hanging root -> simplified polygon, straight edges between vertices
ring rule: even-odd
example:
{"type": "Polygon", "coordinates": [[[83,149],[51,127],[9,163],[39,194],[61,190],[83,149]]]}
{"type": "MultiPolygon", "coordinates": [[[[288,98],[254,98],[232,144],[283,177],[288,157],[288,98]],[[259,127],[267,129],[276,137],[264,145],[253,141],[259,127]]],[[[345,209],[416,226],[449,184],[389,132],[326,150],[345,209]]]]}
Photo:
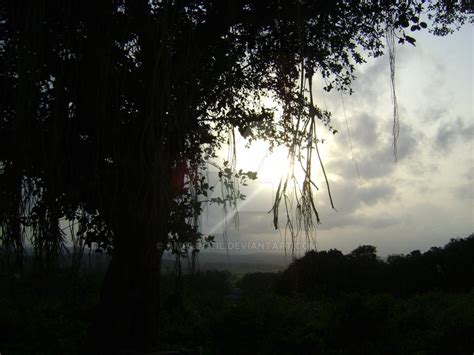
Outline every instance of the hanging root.
{"type": "Polygon", "coordinates": [[[397,153],[398,147],[399,132],[400,128],[399,123],[399,119],[398,106],[396,94],[395,79],[395,63],[396,59],[395,44],[395,38],[394,27],[389,23],[386,28],[386,39],[389,58],[390,71],[391,91],[392,100],[393,106],[393,148],[394,158],[396,162],[398,159],[397,153]]]}

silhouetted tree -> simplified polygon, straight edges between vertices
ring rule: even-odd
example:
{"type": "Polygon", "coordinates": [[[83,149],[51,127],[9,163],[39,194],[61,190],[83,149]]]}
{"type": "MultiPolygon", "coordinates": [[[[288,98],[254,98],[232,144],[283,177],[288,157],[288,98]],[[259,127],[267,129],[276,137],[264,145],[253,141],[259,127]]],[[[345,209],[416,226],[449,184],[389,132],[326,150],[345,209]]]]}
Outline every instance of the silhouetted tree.
{"type": "Polygon", "coordinates": [[[417,250],[413,251],[407,255],[390,255],[385,262],[378,258],[375,246],[360,246],[347,255],[335,250],[317,252],[313,251],[306,253],[304,257],[294,260],[287,269],[280,274],[275,282],[275,289],[282,294],[300,293],[311,296],[323,294],[332,295],[353,291],[388,292],[396,296],[409,296],[414,294],[432,291],[467,292],[474,288],[474,234],[465,238],[453,239],[442,248],[434,247],[424,253],[417,250]]]}
{"type": "Polygon", "coordinates": [[[369,261],[373,261],[377,260],[376,247],[369,245],[362,245],[353,250],[349,255],[351,257],[355,259],[357,259],[369,261]]]}
{"type": "MultiPolygon", "coordinates": [[[[250,140],[260,138],[289,147],[292,165],[300,159],[306,174],[296,208],[303,218],[291,230],[293,237],[300,230],[310,231],[319,220],[313,196],[314,187],[311,178],[313,152],[319,157],[316,124],[320,121],[333,131],[329,113],[322,110],[313,102],[312,79],[317,72],[325,79],[327,91],[333,88],[349,91],[356,64],[363,62],[362,49],[374,57],[383,54],[385,37],[393,60],[394,41],[415,43],[409,32],[428,27],[419,17],[426,12],[431,16],[433,33],[445,35],[450,27],[465,22],[467,10],[460,1],[378,1],[374,2],[294,0],[176,1],[23,1],[11,0],[0,3],[0,75],[2,95],[0,103],[0,218],[2,246],[20,265],[27,235],[32,243],[39,269],[54,270],[64,247],[65,234],[58,220],[63,219],[79,225],[78,233],[89,247],[93,242],[113,255],[104,283],[93,334],[97,346],[121,348],[151,348],[156,345],[159,310],[159,276],[161,253],[169,248],[180,254],[189,245],[194,248],[203,236],[197,232],[196,217],[201,211],[199,197],[207,194],[206,163],[223,143],[234,140],[234,127],[250,140]],[[276,110],[265,105],[264,97],[271,97],[282,109],[282,117],[275,117],[276,110]]],[[[234,171],[230,161],[219,173],[228,193],[216,203],[234,204],[239,195],[234,182],[255,178],[255,174],[234,171]]],[[[278,226],[278,206],[287,203],[291,174],[278,188],[274,210],[274,224],[278,226]]]]}

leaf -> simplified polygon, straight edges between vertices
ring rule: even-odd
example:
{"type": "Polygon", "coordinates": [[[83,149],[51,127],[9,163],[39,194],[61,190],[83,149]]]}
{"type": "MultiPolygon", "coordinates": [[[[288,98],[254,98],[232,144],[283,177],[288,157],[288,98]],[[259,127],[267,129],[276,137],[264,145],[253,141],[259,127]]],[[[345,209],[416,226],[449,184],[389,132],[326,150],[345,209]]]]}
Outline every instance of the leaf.
{"type": "Polygon", "coordinates": [[[331,83],[325,87],[324,88],[325,91],[329,92],[333,89],[333,85],[331,83]]]}
{"type": "Polygon", "coordinates": [[[247,174],[248,178],[252,180],[258,179],[257,178],[257,172],[248,171],[247,174]]]}
{"type": "Polygon", "coordinates": [[[415,46],[416,39],[410,36],[406,35],[405,36],[405,40],[407,41],[414,46],[415,46]]]}

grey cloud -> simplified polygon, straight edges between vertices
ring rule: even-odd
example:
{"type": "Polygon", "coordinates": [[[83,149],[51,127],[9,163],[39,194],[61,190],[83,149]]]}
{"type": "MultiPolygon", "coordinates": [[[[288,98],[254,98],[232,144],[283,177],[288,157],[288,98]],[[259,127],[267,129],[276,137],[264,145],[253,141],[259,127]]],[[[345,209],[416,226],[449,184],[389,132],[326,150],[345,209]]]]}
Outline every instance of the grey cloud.
{"type": "Polygon", "coordinates": [[[411,155],[415,152],[418,147],[419,141],[424,138],[422,132],[417,132],[409,125],[402,122],[400,126],[400,133],[397,145],[398,148],[397,153],[397,157],[401,160],[411,155]]]}
{"type": "Polygon", "coordinates": [[[381,60],[379,59],[365,66],[365,70],[358,75],[364,79],[362,80],[358,80],[356,79],[353,83],[352,87],[356,95],[367,98],[371,97],[370,98],[371,102],[374,103],[378,100],[381,91],[387,90],[389,86],[389,65],[388,60],[381,60]],[[383,85],[383,90],[381,90],[381,85],[383,85]]]}
{"type": "Polygon", "coordinates": [[[256,234],[265,233],[271,233],[274,229],[272,223],[273,219],[273,215],[267,212],[239,212],[239,222],[238,231],[243,234],[258,233],[256,234]]]}
{"type": "MultiPolygon", "coordinates": [[[[379,182],[361,187],[357,185],[357,180],[347,180],[347,182],[340,181],[331,185],[338,213],[330,208],[325,191],[318,192],[316,204],[321,217],[322,223],[318,229],[325,230],[347,226],[364,226],[377,229],[384,228],[397,222],[383,213],[378,213],[377,216],[366,216],[361,214],[360,210],[364,205],[372,206],[381,201],[388,200],[392,198],[395,192],[395,187],[386,182],[379,182]]],[[[275,231],[272,225],[273,215],[265,212],[244,212],[239,212],[239,227],[236,231],[232,222],[227,223],[227,233],[230,238],[237,237],[237,234],[243,236],[251,236],[255,238],[263,238],[262,235],[275,235],[275,231]]],[[[211,233],[217,236],[222,235],[225,225],[223,222],[224,217],[222,212],[215,209],[210,214],[209,218],[202,218],[203,230],[204,233],[211,233]]],[[[284,213],[284,206],[281,206],[280,221],[280,226],[283,230],[286,222],[286,217],[284,213]]]]}
{"type": "MultiPolygon", "coordinates": [[[[387,121],[379,123],[377,118],[366,113],[363,113],[354,120],[355,124],[351,132],[354,152],[354,157],[358,167],[361,177],[365,179],[370,179],[383,177],[388,175],[393,171],[396,166],[394,162],[394,155],[391,132],[391,123],[387,121]]],[[[400,160],[413,156],[416,152],[419,146],[419,141],[424,139],[424,134],[413,129],[408,123],[401,122],[400,126],[400,135],[398,141],[397,157],[400,160]]],[[[348,159],[332,159],[328,164],[328,171],[337,174],[343,178],[353,178],[356,174],[355,162],[348,159]]],[[[344,153],[351,153],[349,145],[340,148],[342,150],[349,150],[344,153]]],[[[343,156],[348,154],[340,154],[343,156]]]]}
{"type": "Polygon", "coordinates": [[[437,93],[439,92],[439,88],[444,86],[446,83],[446,67],[444,63],[436,62],[432,61],[427,64],[436,75],[431,75],[425,85],[423,89],[424,93],[427,98],[428,103],[432,97],[438,97],[437,93]]]}
{"type": "Polygon", "coordinates": [[[469,166],[464,174],[462,174],[460,183],[454,190],[454,194],[458,199],[463,200],[467,200],[474,201],[474,166],[469,166]]]}
{"type": "Polygon", "coordinates": [[[473,201],[474,199],[474,186],[471,181],[455,188],[455,195],[458,199],[463,200],[467,199],[473,201]]]}
{"type": "Polygon", "coordinates": [[[428,122],[436,122],[443,118],[446,115],[447,111],[445,107],[438,102],[430,106],[420,113],[423,120],[423,121],[428,122]]]}
{"type": "Polygon", "coordinates": [[[337,228],[342,228],[344,227],[358,225],[360,221],[352,214],[346,215],[338,213],[323,215],[321,218],[321,223],[319,229],[323,231],[331,230],[337,228]]]}
{"type": "Polygon", "coordinates": [[[389,216],[378,216],[366,222],[370,222],[368,226],[377,229],[381,229],[401,223],[399,219],[398,221],[395,217],[389,216]]]}
{"type": "MultiPolygon", "coordinates": [[[[362,225],[377,228],[390,224],[385,221],[385,216],[370,217],[360,214],[361,209],[365,206],[372,206],[379,202],[391,200],[395,194],[396,190],[395,186],[388,181],[382,181],[374,182],[365,186],[358,186],[358,180],[354,179],[352,180],[340,181],[333,183],[331,187],[337,212],[331,210],[329,204],[325,201],[319,204],[321,213],[322,229],[330,229],[349,225],[360,226],[362,225]]],[[[326,191],[321,191],[322,195],[326,191]]]]}
{"type": "MultiPolygon", "coordinates": [[[[324,85],[320,79],[316,79],[313,83],[314,88],[319,95],[321,99],[318,103],[322,108],[327,109],[333,113],[333,117],[344,118],[343,105],[345,105],[346,114],[349,116],[360,110],[369,110],[375,107],[379,104],[379,100],[382,94],[387,93],[389,88],[389,62],[380,58],[374,61],[370,60],[366,65],[356,67],[356,77],[351,86],[353,90],[354,94],[350,96],[343,94],[341,100],[341,93],[335,90],[328,93],[322,89],[324,85]]],[[[344,124],[338,128],[343,128],[344,124]]]]}
{"type": "Polygon", "coordinates": [[[394,193],[395,187],[391,185],[382,184],[378,185],[360,188],[359,193],[360,198],[364,203],[368,205],[372,205],[383,199],[390,198],[394,193]]]}
{"type": "Polygon", "coordinates": [[[365,186],[358,186],[358,180],[354,179],[355,180],[348,180],[345,184],[341,181],[335,182],[332,187],[333,189],[333,194],[336,204],[340,207],[335,207],[339,210],[345,213],[351,213],[357,210],[361,205],[363,203],[367,205],[372,205],[383,199],[389,198],[394,194],[395,190],[393,186],[385,182],[372,183],[365,186]]]}
{"type": "Polygon", "coordinates": [[[466,125],[462,119],[458,117],[456,120],[449,122],[445,124],[441,124],[437,132],[435,139],[435,144],[437,151],[450,152],[453,145],[459,141],[463,142],[472,140],[474,133],[474,125],[466,125]]]}
{"type": "MultiPolygon", "coordinates": [[[[357,179],[357,168],[362,179],[371,179],[385,176],[391,173],[394,168],[393,154],[389,142],[382,143],[379,145],[375,144],[371,147],[368,146],[363,149],[357,149],[354,146],[354,159],[348,158],[339,158],[333,159],[326,164],[328,172],[339,176],[344,179],[357,179]]],[[[341,154],[341,156],[346,156],[349,154],[341,154]]]]}
{"type": "MultiPolygon", "coordinates": [[[[361,200],[358,194],[358,190],[357,179],[348,179],[344,181],[338,181],[330,184],[333,200],[336,208],[340,213],[345,215],[350,214],[354,211],[358,209],[361,204],[361,200]]],[[[321,209],[330,210],[330,204],[327,197],[327,191],[324,187],[318,192],[319,200],[317,201],[317,205],[321,206],[321,209]]]]}
{"type": "Polygon", "coordinates": [[[351,133],[352,138],[353,142],[356,146],[371,147],[381,138],[377,131],[377,123],[375,118],[367,113],[363,113],[354,118],[355,119],[351,121],[357,123],[351,133]]]}
{"type": "Polygon", "coordinates": [[[360,160],[359,165],[359,169],[361,176],[365,179],[370,179],[382,177],[390,174],[394,170],[395,164],[393,160],[393,154],[390,148],[386,147],[378,150],[371,154],[370,153],[366,155],[360,160]]]}
{"type": "Polygon", "coordinates": [[[322,221],[319,227],[320,230],[330,230],[338,228],[353,227],[367,227],[371,230],[372,229],[383,229],[400,223],[401,222],[392,216],[386,215],[382,213],[372,216],[363,216],[356,214],[350,214],[346,215],[338,213],[332,213],[322,217],[322,221]]]}
{"type": "Polygon", "coordinates": [[[470,166],[467,170],[467,171],[464,175],[467,180],[471,182],[474,180],[474,166],[470,166]]]}
{"type": "MultiPolygon", "coordinates": [[[[384,57],[371,61],[363,66],[363,70],[358,72],[363,80],[354,80],[352,87],[356,95],[365,98],[370,98],[370,105],[375,106],[382,93],[388,93],[390,85],[390,67],[388,57],[386,54],[384,57]]],[[[403,68],[408,63],[409,63],[414,54],[413,49],[406,46],[402,46],[396,49],[398,50],[396,68],[403,68]]]]}

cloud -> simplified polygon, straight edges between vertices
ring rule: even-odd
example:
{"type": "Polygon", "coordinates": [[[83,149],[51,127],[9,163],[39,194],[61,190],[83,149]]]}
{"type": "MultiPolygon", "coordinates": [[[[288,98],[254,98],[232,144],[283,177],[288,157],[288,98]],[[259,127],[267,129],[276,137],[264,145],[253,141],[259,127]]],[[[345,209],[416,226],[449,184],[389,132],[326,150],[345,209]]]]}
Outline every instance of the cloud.
{"type": "Polygon", "coordinates": [[[406,124],[408,123],[400,122],[400,132],[398,141],[397,146],[398,150],[397,151],[397,156],[398,160],[402,160],[406,158],[410,157],[415,154],[419,146],[419,142],[425,138],[423,133],[414,129],[413,126],[406,124]]]}
{"type": "Polygon", "coordinates": [[[424,122],[430,123],[433,122],[437,122],[441,120],[442,118],[446,116],[447,112],[448,112],[443,104],[438,101],[436,101],[431,105],[427,107],[422,110],[418,110],[424,122]]]}
{"type": "Polygon", "coordinates": [[[386,92],[389,86],[389,64],[388,60],[370,60],[370,62],[364,67],[362,69],[359,76],[364,79],[356,79],[353,83],[352,88],[357,96],[366,98],[370,98],[371,103],[377,104],[381,92],[386,92]]]}
{"type": "MultiPolygon", "coordinates": [[[[322,212],[322,230],[328,230],[346,227],[363,227],[369,229],[383,229],[401,222],[389,214],[387,207],[397,194],[396,172],[405,170],[407,166],[419,160],[419,151],[422,146],[421,142],[425,139],[424,133],[414,127],[408,122],[401,122],[400,136],[398,144],[398,163],[394,163],[391,128],[391,122],[380,118],[368,112],[360,112],[353,121],[352,138],[354,153],[361,178],[358,179],[354,162],[348,156],[350,152],[349,145],[339,144],[334,158],[328,161],[326,171],[339,177],[331,185],[332,192],[338,213],[327,213],[330,207],[325,198],[320,204],[322,212]],[[380,205],[377,210],[373,207],[380,205]],[[405,159],[410,164],[404,163],[405,159]]],[[[323,196],[326,192],[322,190],[319,196],[323,196]]]]}
{"type": "MultiPolygon", "coordinates": [[[[331,186],[338,212],[331,209],[327,200],[326,190],[319,191],[316,196],[316,204],[321,217],[322,223],[319,230],[327,230],[349,226],[382,229],[399,222],[384,211],[370,212],[379,203],[385,204],[392,199],[396,192],[396,187],[387,180],[383,180],[367,183],[363,186],[359,186],[357,179],[349,179],[348,180],[335,182],[331,186]]],[[[279,232],[275,231],[272,225],[273,215],[266,212],[248,211],[240,211],[239,216],[240,224],[237,232],[234,228],[234,224],[229,220],[227,224],[227,232],[231,239],[247,238],[261,240],[273,235],[273,239],[279,232]]],[[[223,212],[214,207],[208,218],[201,218],[202,232],[220,235],[224,232],[225,225],[223,212]]],[[[286,223],[285,206],[280,205],[280,226],[283,230],[286,223]]]]}
{"type": "MultiPolygon", "coordinates": [[[[359,180],[355,179],[346,179],[332,183],[331,187],[337,212],[330,209],[329,203],[324,198],[319,201],[318,206],[321,213],[321,218],[322,222],[321,229],[326,230],[350,226],[364,226],[378,229],[395,223],[393,219],[387,217],[387,212],[385,208],[380,209],[376,207],[379,204],[383,205],[389,203],[396,195],[397,190],[395,185],[388,179],[382,179],[366,182],[362,187],[359,180]]],[[[319,196],[324,197],[325,191],[321,191],[319,196]]]]}
{"type": "Polygon", "coordinates": [[[474,182],[474,166],[470,166],[467,170],[467,171],[464,175],[464,176],[470,183],[474,182]]]}
{"type": "Polygon", "coordinates": [[[474,199],[474,186],[471,181],[467,183],[464,183],[459,186],[455,188],[455,197],[456,197],[461,200],[466,199],[470,200],[472,202],[474,199]]]}
{"type": "MultiPolygon", "coordinates": [[[[470,165],[466,170],[466,172],[459,177],[459,185],[454,188],[454,196],[459,200],[469,201],[472,207],[474,204],[474,166],[470,165]]],[[[472,212],[474,216],[474,209],[472,212]]]]}
{"type": "MultiPolygon", "coordinates": [[[[394,155],[391,132],[386,125],[377,124],[374,118],[365,113],[360,118],[356,125],[352,136],[354,155],[361,178],[368,180],[389,176],[397,167],[397,163],[394,162],[394,155]]],[[[397,156],[399,161],[413,157],[416,153],[419,147],[419,141],[424,140],[424,135],[405,123],[401,123],[400,135],[398,142],[397,156]]],[[[350,146],[340,146],[338,157],[328,162],[328,171],[339,176],[344,179],[353,179],[356,174],[356,170],[354,162],[347,158],[340,158],[346,156],[350,151],[350,146]]]]}
{"type": "Polygon", "coordinates": [[[393,195],[395,191],[395,187],[393,185],[383,184],[374,185],[360,188],[358,194],[361,200],[367,205],[373,205],[383,199],[389,199],[393,195]]]}
{"type": "Polygon", "coordinates": [[[354,213],[346,214],[338,212],[328,213],[329,214],[323,213],[319,229],[323,231],[327,231],[335,229],[352,228],[357,228],[361,227],[368,230],[377,230],[386,228],[401,223],[401,220],[391,215],[387,214],[387,212],[380,211],[380,212],[372,215],[368,215],[361,213],[354,213]]]}
{"type": "Polygon", "coordinates": [[[366,148],[371,147],[379,141],[380,137],[377,125],[377,119],[365,112],[356,116],[352,121],[355,125],[351,133],[353,144],[357,147],[361,147],[366,148]]]}
{"type": "Polygon", "coordinates": [[[439,127],[435,137],[435,144],[436,150],[449,153],[453,147],[456,143],[461,142],[472,141],[474,133],[474,124],[466,125],[464,121],[459,117],[457,119],[441,125],[439,127]]]}

